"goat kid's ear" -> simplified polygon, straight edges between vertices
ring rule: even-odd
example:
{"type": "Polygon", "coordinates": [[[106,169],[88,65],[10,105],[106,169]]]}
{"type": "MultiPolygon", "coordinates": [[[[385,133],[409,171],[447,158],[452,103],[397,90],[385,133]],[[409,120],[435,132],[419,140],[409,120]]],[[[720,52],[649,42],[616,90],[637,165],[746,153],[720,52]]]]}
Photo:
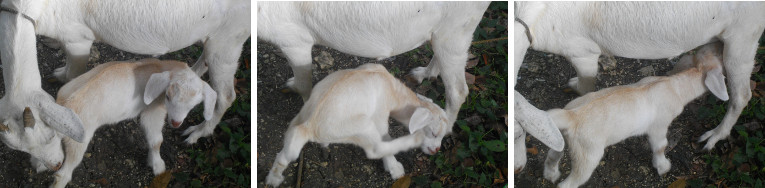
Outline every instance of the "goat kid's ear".
{"type": "Polygon", "coordinates": [[[432,99],[429,98],[425,96],[418,94],[416,94],[417,96],[420,100],[424,100],[432,103],[433,102],[432,99]]]}
{"type": "Polygon", "coordinates": [[[217,93],[211,88],[209,84],[203,82],[204,88],[204,102],[203,100],[204,110],[203,115],[205,119],[209,121],[213,118],[213,113],[215,108],[217,97],[217,93]]]}
{"type": "Polygon", "coordinates": [[[710,91],[711,93],[721,100],[726,101],[730,98],[728,94],[727,89],[725,82],[725,77],[722,72],[723,72],[722,68],[721,67],[717,67],[707,71],[706,76],[704,82],[706,86],[710,91]]]}
{"type": "Polygon", "coordinates": [[[428,121],[431,119],[430,115],[430,111],[425,108],[418,107],[414,112],[410,119],[408,126],[410,127],[408,127],[410,134],[412,134],[416,131],[423,128],[428,125],[428,121]]]}
{"type": "Polygon", "coordinates": [[[146,85],[144,95],[144,103],[148,105],[167,89],[170,81],[170,71],[166,71],[161,73],[155,73],[151,75],[146,85]]]}

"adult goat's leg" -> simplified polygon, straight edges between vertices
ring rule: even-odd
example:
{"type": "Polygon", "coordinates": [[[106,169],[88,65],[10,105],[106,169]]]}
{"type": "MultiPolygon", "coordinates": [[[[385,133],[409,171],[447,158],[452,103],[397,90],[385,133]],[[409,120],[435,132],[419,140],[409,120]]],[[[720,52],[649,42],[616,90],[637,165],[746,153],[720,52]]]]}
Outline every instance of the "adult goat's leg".
{"type": "Polygon", "coordinates": [[[759,29],[755,36],[743,36],[739,35],[733,36],[729,39],[724,39],[723,62],[724,68],[728,77],[728,86],[730,89],[730,100],[728,105],[726,114],[720,124],[714,129],[707,132],[700,137],[699,142],[706,140],[705,150],[711,150],[718,141],[728,137],[731,129],[738,119],[742,111],[747,104],[751,97],[749,81],[754,64],[754,58],[757,47],[757,40],[763,29],[759,29]]]}
{"type": "Polygon", "coordinates": [[[196,143],[200,137],[212,135],[214,129],[220,121],[225,112],[232,104],[236,96],[234,89],[234,75],[237,69],[239,56],[242,50],[242,46],[250,33],[241,33],[241,35],[236,35],[233,39],[224,37],[220,38],[212,38],[205,43],[205,47],[204,56],[208,66],[210,82],[211,87],[216,91],[217,95],[216,107],[213,114],[213,118],[195,126],[190,127],[184,131],[184,135],[189,135],[185,141],[190,144],[196,143]]]}
{"type": "Polygon", "coordinates": [[[64,42],[64,50],[66,54],[66,63],[64,67],[61,67],[54,70],[54,76],[61,82],[67,82],[72,79],[86,72],[87,70],[87,64],[89,59],[90,51],[93,41],[87,40],[76,42],[64,42]]]}

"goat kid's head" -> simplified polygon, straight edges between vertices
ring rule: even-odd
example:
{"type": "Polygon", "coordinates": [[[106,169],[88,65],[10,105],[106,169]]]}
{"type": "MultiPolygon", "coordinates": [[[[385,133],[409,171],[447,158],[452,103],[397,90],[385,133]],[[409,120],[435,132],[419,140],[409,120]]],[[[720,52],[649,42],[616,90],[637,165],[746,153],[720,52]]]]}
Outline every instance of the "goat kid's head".
{"type": "Polygon", "coordinates": [[[423,105],[423,106],[416,108],[412,115],[408,124],[408,128],[411,134],[422,134],[424,138],[420,149],[425,153],[431,155],[435,154],[440,148],[442,140],[447,134],[452,133],[449,125],[447,116],[444,110],[434,103],[429,98],[419,95],[417,95],[423,105]]]}
{"type": "Polygon", "coordinates": [[[177,71],[168,71],[152,74],[147,83],[144,95],[144,101],[147,105],[159,97],[164,97],[168,118],[168,123],[178,129],[190,110],[202,101],[204,108],[203,115],[206,121],[212,119],[214,109],[217,97],[216,92],[205,82],[198,77],[194,72],[187,68],[189,70],[177,71]]]}
{"type": "MultiPolygon", "coordinates": [[[[32,158],[32,164],[39,173],[48,169],[58,170],[60,167],[64,158],[63,149],[61,146],[61,140],[62,136],[67,136],[78,142],[83,142],[84,136],[84,131],[82,122],[72,110],[56,104],[52,102],[52,97],[44,93],[48,98],[37,99],[38,105],[29,105],[33,107],[20,107],[25,105],[20,105],[10,101],[24,101],[20,99],[11,99],[7,96],[0,100],[0,134],[0,140],[11,149],[25,152],[30,154],[32,158]]],[[[42,96],[33,94],[28,96],[42,96]]]]}
{"type": "Polygon", "coordinates": [[[725,81],[725,76],[723,75],[722,56],[723,45],[720,41],[715,43],[707,44],[699,48],[695,54],[689,54],[685,55],[680,59],[671,72],[671,73],[675,73],[689,69],[695,68],[704,73],[704,79],[703,77],[704,84],[710,92],[718,98],[726,102],[729,98],[725,81]]]}

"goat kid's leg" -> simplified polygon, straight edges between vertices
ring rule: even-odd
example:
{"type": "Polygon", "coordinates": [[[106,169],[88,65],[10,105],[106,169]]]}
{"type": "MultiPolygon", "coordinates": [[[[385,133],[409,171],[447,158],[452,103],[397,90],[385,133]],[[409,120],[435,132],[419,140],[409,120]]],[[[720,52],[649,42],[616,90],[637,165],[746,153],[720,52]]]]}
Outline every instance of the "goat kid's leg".
{"type": "Polygon", "coordinates": [[[544,172],[544,178],[552,182],[556,182],[560,176],[559,165],[560,160],[563,156],[563,152],[561,151],[556,151],[552,149],[550,149],[549,151],[548,149],[548,154],[544,164],[545,165],[544,172]]]}
{"type": "Polygon", "coordinates": [[[55,179],[51,187],[57,188],[61,188],[66,187],[67,183],[71,181],[73,170],[81,163],[84,154],[91,139],[94,132],[86,130],[86,134],[82,143],[75,141],[68,137],[64,137],[62,140],[64,146],[65,152],[65,158],[61,168],[57,171],[54,174],[55,179]]]}
{"type": "Polygon", "coordinates": [[[671,169],[671,165],[670,161],[666,158],[665,153],[666,148],[668,144],[667,137],[666,139],[667,128],[661,128],[655,129],[649,131],[648,137],[651,147],[653,154],[653,165],[657,170],[659,175],[663,175],[671,169]]]}
{"type": "Polygon", "coordinates": [[[54,76],[61,82],[65,83],[86,72],[87,70],[87,64],[89,59],[90,51],[93,41],[89,40],[74,42],[65,42],[64,46],[64,50],[66,54],[66,63],[64,67],[58,68],[54,70],[54,76]]]}
{"type": "Polygon", "coordinates": [[[573,187],[577,187],[585,183],[590,177],[595,168],[596,168],[604,153],[605,146],[592,142],[575,142],[569,144],[571,154],[572,158],[572,167],[571,174],[563,181],[557,186],[563,188],[573,187]]]}
{"type": "Polygon", "coordinates": [[[364,149],[366,154],[369,159],[378,159],[387,156],[392,156],[400,152],[408,150],[422,145],[425,136],[420,132],[416,132],[418,133],[408,135],[394,139],[390,141],[382,141],[381,137],[377,135],[366,135],[360,136],[364,138],[355,139],[361,141],[355,144],[360,146],[364,149]]]}
{"type": "Polygon", "coordinates": [[[390,172],[392,179],[396,180],[396,179],[400,178],[405,174],[405,170],[402,164],[398,161],[396,159],[394,155],[389,155],[391,156],[384,156],[382,159],[384,164],[384,168],[389,172],[390,172]]]}
{"type": "Polygon", "coordinates": [[[439,60],[434,56],[426,67],[417,67],[411,70],[410,73],[410,77],[416,81],[417,83],[421,83],[425,78],[433,78],[437,77],[440,72],[440,68],[438,66],[441,64],[437,61],[439,60]]]}
{"type": "Polygon", "coordinates": [[[165,171],[166,167],[165,163],[161,157],[160,152],[160,148],[163,141],[162,132],[163,127],[165,118],[167,113],[165,108],[160,103],[156,102],[152,103],[150,107],[141,113],[140,117],[141,125],[146,136],[147,142],[149,147],[148,158],[148,163],[151,167],[154,175],[158,175],[165,171]]]}
{"type": "Polygon", "coordinates": [[[276,187],[281,184],[284,179],[282,174],[290,162],[297,159],[303,146],[309,141],[308,132],[303,127],[290,125],[289,129],[285,132],[284,143],[284,147],[277,155],[270,171],[266,178],[266,184],[276,187]]]}
{"type": "MultiPolygon", "coordinates": [[[[732,39],[724,41],[723,60],[723,64],[725,72],[728,77],[728,83],[730,94],[730,100],[727,107],[727,111],[721,123],[714,129],[707,132],[700,137],[699,142],[708,141],[704,148],[706,150],[711,150],[715,145],[717,141],[724,139],[728,137],[733,126],[736,122],[742,111],[746,106],[751,98],[749,80],[754,64],[753,58],[756,52],[757,44],[757,37],[761,36],[757,34],[754,38],[739,40],[732,39]]],[[[763,33],[761,29],[756,33],[763,33]]]]}
{"type": "Polygon", "coordinates": [[[230,36],[222,38],[212,38],[205,43],[204,57],[209,71],[210,84],[212,89],[216,91],[218,97],[216,103],[216,107],[213,114],[213,118],[195,126],[190,127],[184,131],[183,136],[188,135],[185,143],[192,144],[196,143],[199,138],[211,135],[227,109],[230,107],[236,96],[234,89],[234,75],[237,69],[239,56],[242,50],[242,46],[249,35],[249,31],[236,36],[232,43],[230,36]]]}

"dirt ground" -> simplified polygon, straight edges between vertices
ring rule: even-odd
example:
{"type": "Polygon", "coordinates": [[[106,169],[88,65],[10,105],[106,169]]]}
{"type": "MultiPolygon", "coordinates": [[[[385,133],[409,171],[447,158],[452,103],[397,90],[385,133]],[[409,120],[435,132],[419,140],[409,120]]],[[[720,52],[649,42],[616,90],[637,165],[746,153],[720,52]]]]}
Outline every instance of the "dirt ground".
{"type": "MultiPolygon", "coordinates": [[[[104,126],[97,130],[87,150],[83,161],[74,171],[73,178],[67,187],[144,187],[149,185],[154,177],[151,169],[147,163],[147,156],[148,148],[144,134],[139,127],[137,119],[124,121],[114,125],[104,126]]],[[[181,134],[188,127],[202,123],[201,110],[193,110],[186,119],[181,128],[175,129],[167,127],[162,130],[164,139],[161,149],[161,155],[165,162],[167,169],[194,174],[193,169],[195,165],[185,150],[193,148],[212,148],[210,137],[201,138],[196,145],[187,145],[183,141],[186,137],[181,134]]],[[[30,164],[28,153],[13,150],[4,145],[0,149],[0,187],[48,187],[54,180],[52,171],[37,174],[30,164]]],[[[53,78],[53,69],[64,65],[65,56],[62,50],[49,48],[41,43],[38,36],[37,50],[38,54],[39,68],[43,77],[43,88],[52,95],[56,97],[56,92],[63,84],[49,81],[53,78]]],[[[113,61],[137,60],[151,56],[131,54],[106,45],[96,43],[91,50],[90,69],[97,64],[113,61]]],[[[162,59],[170,59],[184,61],[193,64],[196,60],[196,51],[188,48],[174,54],[167,54],[157,58],[162,59]]],[[[250,120],[246,121],[224,117],[222,121],[233,122],[232,126],[240,126],[245,123],[249,124],[250,120]]],[[[172,180],[168,187],[187,187],[189,182],[179,182],[172,180]]],[[[4,95],[4,90],[0,90],[0,95],[4,95]]],[[[249,46],[243,49],[249,51],[249,46]]],[[[220,132],[218,127],[215,132],[220,132]]]]}
{"type": "MultiPolygon", "coordinates": [[[[278,51],[274,46],[258,40],[257,49],[257,100],[257,172],[257,187],[265,187],[265,178],[272,165],[277,154],[283,146],[283,136],[290,122],[299,111],[303,104],[301,97],[294,93],[281,93],[285,83],[292,75],[292,71],[285,58],[278,55],[278,51]]],[[[318,144],[310,142],[303,147],[304,163],[302,175],[303,187],[389,187],[394,183],[389,174],[384,168],[381,160],[375,160],[367,159],[362,149],[354,145],[346,144],[330,144],[329,149],[325,149],[318,144]]],[[[378,60],[347,55],[331,49],[317,46],[313,48],[312,53],[314,58],[313,79],[314,84],[332,72],[337,70],[354,68],[365,63],[375,63],[382,64],[398,78],[403,78],[413,67],[424,66],[430,61],[422,54],[415,52],[415,56],[411,56],[406,53],[379,61],[378,60]]],[[[433,170],[436,165],[428,161],[429,156],[416,149],[400,153],[395,156],[403,165],[407,174],[433,170]]],[[[298,163],[296,159],[284,172],[285,180],[280,187],[296,187],[298,163]]],[[[390,135],[395,138],[408,134],[406,128],[395,122],[391,127],[390,135]]],[[[415,84],[409,84],[411,89],[415,84]]],[[[427,86],[418,86],[422,89],[427,86]]]]}
{"type": "MultiPolygon", "coordinates": [[[[695,143],[699,136],[715,127],[697,117],[697,113],[701,99],[706,99],[706,94],[685,107],[685,111],[675,120],[669,128],[668,135],[669,144],[666,155],[672,164],[671,170],[663,176],[659,176],[652,164],[652,156],[646,136],[633,137],[612,146],[606,148],[603,158],[587,183],[581,187],[666,187],[680,177],[695,177],[701,174],[707,174],[702,157],[706,152],[701,151],[702,145],[695,143]]],[[[526,56],[519,75],[515,89],[525,96],[531,104],[543,110],[554,108],[561,108],[578,96],[565,86],[568,79],[576,76],[573,68],[567,60],[561,56],[529,50],[526,56]]],[[[678,59],[644,60],[630,59],[617,57],[615,64],[609,62],[605,57],[601,57],[597,82],[597,89],[614,86],[634,83],[646,76],[657,75],[664,75],[671,69],[673,64],[678,59]]],[[[515,187],[555,187],[554,183],[544,179],[543,174],[544,160],[549,149],[535,138],[527,136],[527,148],[537,149],[539,153],[527,152],[528,162],[523,172],[515,175],[515,187]]],[[[561,162],[561,170],[562,174],[557,183],[569,176],[571,165],[567,147],[564,158],[561,162]]]]}

